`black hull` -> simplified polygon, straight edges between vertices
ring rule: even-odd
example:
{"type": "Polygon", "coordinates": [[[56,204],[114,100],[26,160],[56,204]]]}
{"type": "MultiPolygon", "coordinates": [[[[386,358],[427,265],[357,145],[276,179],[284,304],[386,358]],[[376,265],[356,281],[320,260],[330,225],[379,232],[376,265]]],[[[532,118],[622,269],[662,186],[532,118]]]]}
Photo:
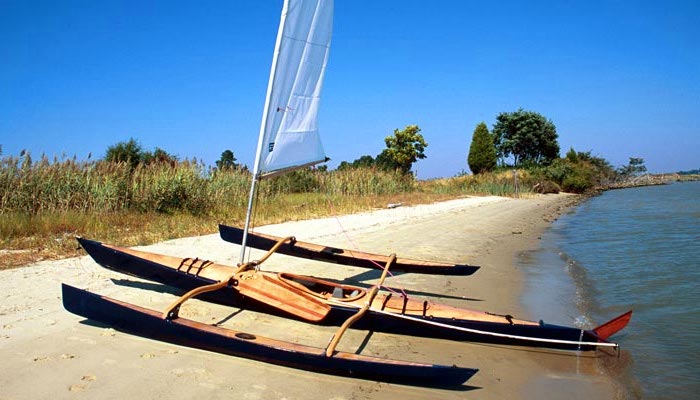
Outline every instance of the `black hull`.
{"type": "MultiPolygon", "coordinates": [[[[596,346],[565,343],[554,343],[503,337],[463,331],[454,328],[462,328],[484,332],[540,339],[595,343],[600,340],[592,331],[569,327],[547,324],[541,321],[539,325],[524,325],[444,318],[416,317],[410,320],[389,316],[370,310],[365,316],[353,324],[352,328],[405,335],[438,338],[459,341],[464,341],[581,351],[595,350],[596,346]],[[427,324],[422,321],[447,325],[452,328],[427,324]]],[[[186,291],[201,286],[214,283],[214,281],[196,276],[184,270],[177,270],[104,246],[99,242],[79,238],[78,241],[97,263],[109,269],[157,282],[186,291]]],[[[200,298],[217,303],[286,317],[290,316],[265,304],[249,298],[230,288],[225,288],[217,291],[203,294],[200,298]]],[[[324,325],[338,326],[358,311],[356,308],[339,306],[332,304],[330,313],[320,323],[324,325]]]]}
{"type": "MultiPolygon", "coordinates": [[[[360,258],[353,256],[352,252],[342,249],[330,247],[323,247],[318,250],[308,248],[301,244],[297,245],[290,243],[285,243],[275,252],[283,254],[308,259],[371,269],[382,269],[385,263],[383,256],[364,253],[372,258],[360,258]]],[[[392,267],[392,271],[398,271],[412,273],[462,276],[471,275],[481,267],[471,265],[442,263],[424,264],[420,261],[399,258],[392,267]]],[[[243,229],[219,224],[220,237],[225,241],[236,244],[242,244],[243,229]]],[[[249,232],[247,239],[247,246],[266,251],[273,247],[278,242],[249,232]]]]}
{"type": "Polygon", "coordinates": [[[110,325],[129,333],[161,341],[279,365],[321,373],[423,386],[459,386],[473,376],[478,370],[474,369],[430,364],[396,361],[373,357],[338,352],[328,358],[323,349],[274,340],[204,324],[182,318],[166,320],[157,312],[101,296],[63,284],[62,289],[63,302],[65,309],[77,315],[110,325]]]}

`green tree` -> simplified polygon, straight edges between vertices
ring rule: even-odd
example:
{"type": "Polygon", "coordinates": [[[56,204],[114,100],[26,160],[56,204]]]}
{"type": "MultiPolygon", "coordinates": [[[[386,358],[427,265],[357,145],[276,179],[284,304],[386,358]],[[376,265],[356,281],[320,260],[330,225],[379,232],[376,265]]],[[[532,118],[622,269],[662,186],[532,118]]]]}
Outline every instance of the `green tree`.
{"type": "Polygon", "coordinates": [[[557,185],[563,190],[567,192],[578,193],[582,193],[592,189],[607,187],[614,179],[616,173],[614,169],[607,160],[600,157],[592,156],[591,151],[585,152],[578,152],[571,147],[565,157],[553,160],[549,165],[541,169],[534,169],[535,173],[539,173],[544,172],[544,180],[540,181],[541,187],[547,187],[546,181],[550,181],[557,185]]]}
{"type": "Polygon", "coordinates": [[[489,132],[486,123],[482,122],[477,125],[474,131],[467,160],[470,170],[475,174],[492,171],[496,167],[497,159],[496,149],[494,145],[493,138],[489,132]]]}
{"type": "Polygon", "coordinates": [[[380,154],[378,154],[375,160],[375,164],[378,169],[386,171],[394,171],[400,168],[397,164],[389,155],[388,149],[384,149],[380,154]]]}
{"type": "Polygon", "coordinates": [[[153,153],[149,152],[142,152],[140,159],[142,163],[147,164],[161,163],[165,163],[169,164],[173,167],[178,161],[177,156],[172,155],[168,153],[164,150],[158,147],[157,146],[153,153]]]}
{"type": "Polygon", "coordinates": [[[643,158],[630,157],[628,165],[622,167],[618,170],[619,174],[625,177],[631,177],[636,176],[643,173],[647,171],[643,158]]]}
{"type": "Polygon", "coordinates": [[[123,162],[128,164],[134,169],[141,161],[143,153],[141,145],[134,139],[130,137],[130,140],[126,142],[120,142],[114,145],[108,147],[105,157],[105,160],[111,162],[123,162]]]}
{"type": "Polygon", "coordinates": [[[579,161],[579,153],[575,151],[575,150],[572,146],[569,151],[567,153],[565,157],[568,161],[575,163],[579,161]]]}
{"type": "Polygon", "coordinates": [[[120,142],[114,145],[108,147],[107,151],[104,159],[109,162],[123,162],[130,165],[132,169],[136,168],[139,164],[143,164],[148,165],[158,163],[166,163],[175,166],[178,161],[178,157],[170,154],[166,151],[158,147],[152,152],[148,151],[144,151],[142,147],[135,139],[131,138],[128,142],[120,142]]]}
{"type": "Polygon", "coordinates": [[[372,156],[368,155],[364,155],[359,158],[355,160],[351,163],[344,161],[340,163],[337,169],[341,171],[346,169],[355,168],[370,167],[375,166],[375,160],[372,156]]]}
{"type": "Polygon", "coordinates": [[[353,161],[352,165],[354,168],[367,167],[371,167],[375,165],[375,160],[372,156],[368,155],[364,155],[359,158],[353,161]]]}
{"type": "Polygon", "coordinates": [[[376,164],[381,168],[389,170],[398,170],[405,174],[409,173],[414,162],[420,159],[426,158],[424,153],[425,149],[428,145],[420,133],[421,129],[416,125],[410,125],[402,130],[394,129],[394,135],[385,138],[385,143],[387,147],[376,157],[376,164]]]}
{"type": "Polygon", "coordinates": [[[227,149],[221,154],[220,160],[216,161],[216,165],[219,170],[232,169],[236,168],[238,166],[236,163],[237,159],[235,158],[234,154],[231,150],[227,149]]]}
{"type": "Polygon", "coordinates": [[[497,154],[503,161],[512,155],[515,167],[522,164],[546,165],[559,157],[558,135],[554,123],[538,113],[520,110],[513,112],[503,112],[498,115],[492,131],[497,154]]]}

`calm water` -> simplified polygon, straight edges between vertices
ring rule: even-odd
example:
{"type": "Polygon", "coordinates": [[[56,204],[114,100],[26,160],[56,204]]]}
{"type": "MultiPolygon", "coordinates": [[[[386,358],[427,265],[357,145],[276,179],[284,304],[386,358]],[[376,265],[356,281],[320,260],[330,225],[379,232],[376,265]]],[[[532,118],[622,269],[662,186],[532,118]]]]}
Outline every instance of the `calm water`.
{"type": "Polygon", "coordinates": [[[558,323],[571,323],[591,328],[629,309],[634,309],[632,320],[626,330],[614,337],[631,356],[632,363],[619,362],[631,376],[626,383],[641,386],[642,398],[696,399],[700,394],[700,181],[668,185],[611,191],[589,200],[558,220],[543,237],[540,250],[523,256],[520,263],[528,273],[529,287],[526,291],[525,302],[532,314],[558,323]],[[552,306],[552,299],[556,299],[556,305],[552,306]]]}

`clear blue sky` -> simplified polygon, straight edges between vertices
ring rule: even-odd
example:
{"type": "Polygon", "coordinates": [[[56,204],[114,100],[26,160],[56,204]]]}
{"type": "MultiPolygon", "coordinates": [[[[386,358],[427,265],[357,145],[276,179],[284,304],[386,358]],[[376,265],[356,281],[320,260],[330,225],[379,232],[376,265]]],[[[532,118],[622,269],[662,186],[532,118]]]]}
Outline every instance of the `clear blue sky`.
{"type": "MultiPolygon", "coordinates": [[[[383,138],[398,128],[417,123],[428,143],[427,158],[413,165],[420,178],[447,177],[467,168],[466,157],[474,128],[482,120],[491,128],[498,113],[522,108],[540,113],[556,124],[562,153],[572,147],[608,159],[615,167],[627,163],[629,156],[642,157],[652,173],[700,168],[700,3],[696,1],[506,1],[336,0],[333,41],[320,112],[320,128],[331,168],[366,154],[377,155],[384,147],[383,138]]],[[[182,158],[196,157],[212,165],[224,149],[231,149],[242,163],[252,165],[282,0],[214,1],[62,1],[0,0],[0,143],[4,155],[17,155],[26,148],[32,155],[102,157],[109,145],[135,137],[147,151],[159,147],[182,158]]]]}

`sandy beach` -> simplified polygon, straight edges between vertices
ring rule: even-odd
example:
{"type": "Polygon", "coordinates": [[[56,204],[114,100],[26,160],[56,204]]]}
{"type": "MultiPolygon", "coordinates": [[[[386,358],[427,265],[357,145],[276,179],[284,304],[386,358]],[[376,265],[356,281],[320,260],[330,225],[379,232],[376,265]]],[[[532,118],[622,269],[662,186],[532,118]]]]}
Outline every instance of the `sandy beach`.
{"type": "MultiPolygon", "coordinates": [[[[461,391],[420,388],[318,374],[177,346],[132,336],[68,313],[61,305],[60,286],[62,282],[153,309],[164,309],[176,296],[169,288],[105,270],[87,256],[41,263],[0,272],[0,399],[118,399],[202,398],[213,399],[376,399],[476,398],[480,399],[591,398],[615,398],[614,384],[599,368],[595,353],[575,355],[569,353],[468,343],[349,330],[337,349],[390,358],[471,367],[480,370],[461,391]]],[[[433,295],[420,295],[448,304],[530,319],[540,319],[521,305],[523,275],[514,261],[519,253],[537,248],[539,235],[575,200],[574,196],[562,194],[519,199],[492,197],[470,197],[436,204],[394,208],[352,215],[258,227],[258,231],[283,236],[294,235],[300,240],[379,253],[395,253],[410,258],[445,260],[479,265],[483,268],[470,277],[457,277],[405,274],[389,278],[385,284],[433,295]]],[[[322,327],[194,300],[184,305],[181,316],[269,337],[324,347],[336,328],[322,327]]],[[[231,265],[236,264],[240,247],[222,241],[217,234],[162,242],[142,249],[172,255],[204,258],[231,265]]],[[[373,283],[379,276],[378,272],[275,255],[264,265],[264,269],[373,283]]],[[[547,321],[566,325],[570,321],[547,321]]]]}

